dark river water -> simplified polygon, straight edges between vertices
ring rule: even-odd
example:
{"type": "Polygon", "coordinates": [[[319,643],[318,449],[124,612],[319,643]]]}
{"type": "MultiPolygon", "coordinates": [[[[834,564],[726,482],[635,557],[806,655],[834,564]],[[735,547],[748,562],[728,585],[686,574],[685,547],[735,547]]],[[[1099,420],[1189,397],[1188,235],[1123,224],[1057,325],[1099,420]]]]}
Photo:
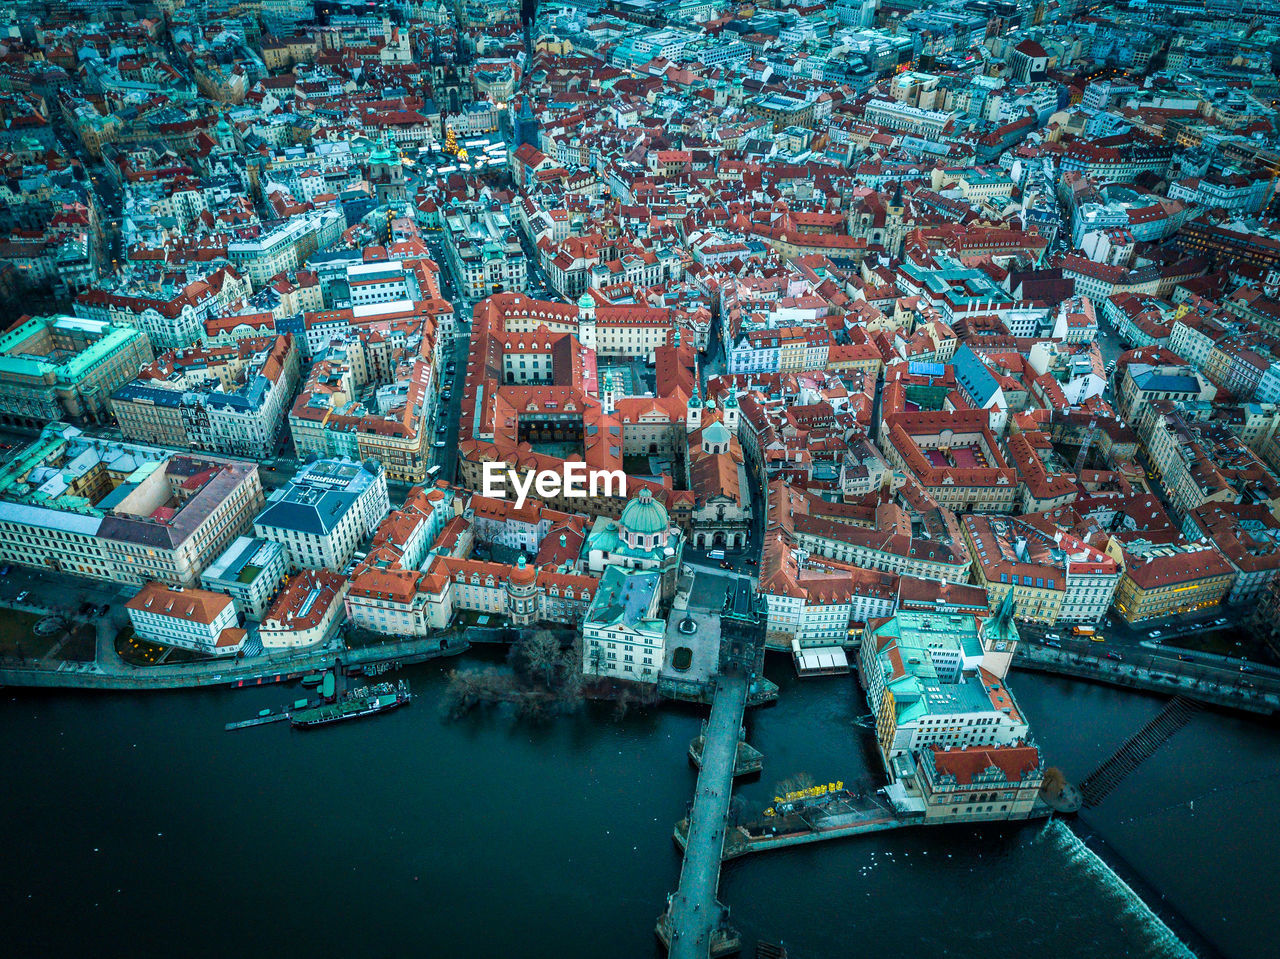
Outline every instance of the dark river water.
{"type": "MultiPolygon", "coordinates": [[[[392,714],[303,733],[279,724],[226,733],[222,725],[294,698],[284,687],[129,695],[0,690],[0,815],[5,883],[0,909],[6,956],[205,956],[660,957],[652,929],[680,869],[671,827],[684,813],[696,776],[685,755],[702,715],[693,708],[665,708],[616,720],[604,709],[530,728],[500,710],[449,722],[439,710],[445,668],[432,664],[407,670],[416,702],[392,714]]],[[[1273,725],[1204,712],[1097,809],[1071,824],[916,829],[780,851],[727,864],[720,889],[746,939],[786,940],[794,957],[932,956],[1164,956],[1188,954],[1129,888],[1137,889],[1200,954],[1241,958],[1279,956],[1280,841],[1272,827],[1280,764],[1273,725]]],[[[749,715],[749,737],[765,753],[765,773],[737,790],[756,809],[788,775],[854,782],[876,771],[852,679],[796,682],[781,660],[769,672],[783,687],[779,705],[749,715]]],[[[1050,762],[1079,779],[1160,707],[1157,699],[1028,674],[1010,681],[1050,762]]]]}

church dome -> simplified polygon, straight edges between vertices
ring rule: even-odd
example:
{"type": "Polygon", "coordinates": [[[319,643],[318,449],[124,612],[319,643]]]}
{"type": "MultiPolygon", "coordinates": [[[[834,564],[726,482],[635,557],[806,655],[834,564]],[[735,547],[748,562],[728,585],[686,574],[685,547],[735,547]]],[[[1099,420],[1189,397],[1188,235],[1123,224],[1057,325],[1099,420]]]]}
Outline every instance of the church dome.
{"type": "Polygon", "coordinates": [[[589,292],[584,292],[577,302],[578,307],[581,309],[594,309],[595,305],[595,301],[589,292]]]}
{"type": "Polygon", "coordinates": [[[642,488],[636,497],[629,500],[622,513],[619,522],[624,531],[639,535],[652,535],[666,532],[670,525],[666,508],[652,497],[652,493],[646,488],[642,488]]]}
{"type": "Polygon", "coordinates": [[[378,143],[378,147],[372,154],[370,158],[370,163],[375,164],[389,164],[398,162],[398,156],[393,150],[387,137],[384,136],[378,143]]]}

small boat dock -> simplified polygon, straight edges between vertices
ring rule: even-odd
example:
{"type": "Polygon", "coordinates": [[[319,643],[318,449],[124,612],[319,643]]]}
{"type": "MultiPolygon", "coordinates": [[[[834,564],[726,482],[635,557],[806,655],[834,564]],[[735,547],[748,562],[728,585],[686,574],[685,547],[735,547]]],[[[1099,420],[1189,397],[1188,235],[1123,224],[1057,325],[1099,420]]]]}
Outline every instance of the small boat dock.
{"type": "Polygon", "coordinates": [[[335,664],[335,668],[319,673],[311,673],[300,679],[303,686],[314,687],[320,698],[315,701],[305,698],[301,698],[277,710],[263,709],[253,718],[224,724],[224,731],[231,731],[290,720],[295,712],[319,706],[336,700],[339,692],[339,678],[336,674],[336,669],[341,664],[335,664]]]}
{"type": "Polygon", "coordinates": [[[279,712],[264,716],[261,715],[250,719],[236,722],[232,722],[225,724],[224,729],[228,731],[279,722],[288,720],[291,715],[287,712],[279,712]]]}

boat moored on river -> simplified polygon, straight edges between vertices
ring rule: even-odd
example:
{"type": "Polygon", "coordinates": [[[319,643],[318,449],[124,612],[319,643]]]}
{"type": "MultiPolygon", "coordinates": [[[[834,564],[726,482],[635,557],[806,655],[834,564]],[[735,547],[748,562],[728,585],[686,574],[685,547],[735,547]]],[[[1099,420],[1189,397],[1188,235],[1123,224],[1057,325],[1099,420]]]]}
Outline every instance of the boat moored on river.
{"type": "Polygon", "coordinates": [[[385,683],[350,691],[336,701],[293,711],[289,714],[293,727],[306,728],[367,716],[398,708],[409,703],[412,697],[407,683],[401,680],[398,684],[385,683]]]}

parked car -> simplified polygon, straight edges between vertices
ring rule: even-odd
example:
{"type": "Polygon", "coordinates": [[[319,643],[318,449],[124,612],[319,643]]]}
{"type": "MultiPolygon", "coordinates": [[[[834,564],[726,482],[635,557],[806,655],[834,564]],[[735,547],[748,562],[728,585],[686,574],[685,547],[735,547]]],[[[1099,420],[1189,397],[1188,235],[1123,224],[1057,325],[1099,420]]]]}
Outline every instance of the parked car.
{"type": "Polygon", "coordinates": [[[1153,639],[1158,638],[1163,635],[1162,630],[1157,629],[1149,632],[1149,638],[1153,639]]]}
{"type": "Polygon", "coordinates": [[[29,595],[29,590],[23,590],[17,595],[16,600],[17,602],[21,602],[25,600],[29,595]]]}
{"type": "Polygon", "coordinates": [[[447,444],[442,440],[438,440],[433,442],[433,447],[440,449],[445,448],[447,444]]]}

